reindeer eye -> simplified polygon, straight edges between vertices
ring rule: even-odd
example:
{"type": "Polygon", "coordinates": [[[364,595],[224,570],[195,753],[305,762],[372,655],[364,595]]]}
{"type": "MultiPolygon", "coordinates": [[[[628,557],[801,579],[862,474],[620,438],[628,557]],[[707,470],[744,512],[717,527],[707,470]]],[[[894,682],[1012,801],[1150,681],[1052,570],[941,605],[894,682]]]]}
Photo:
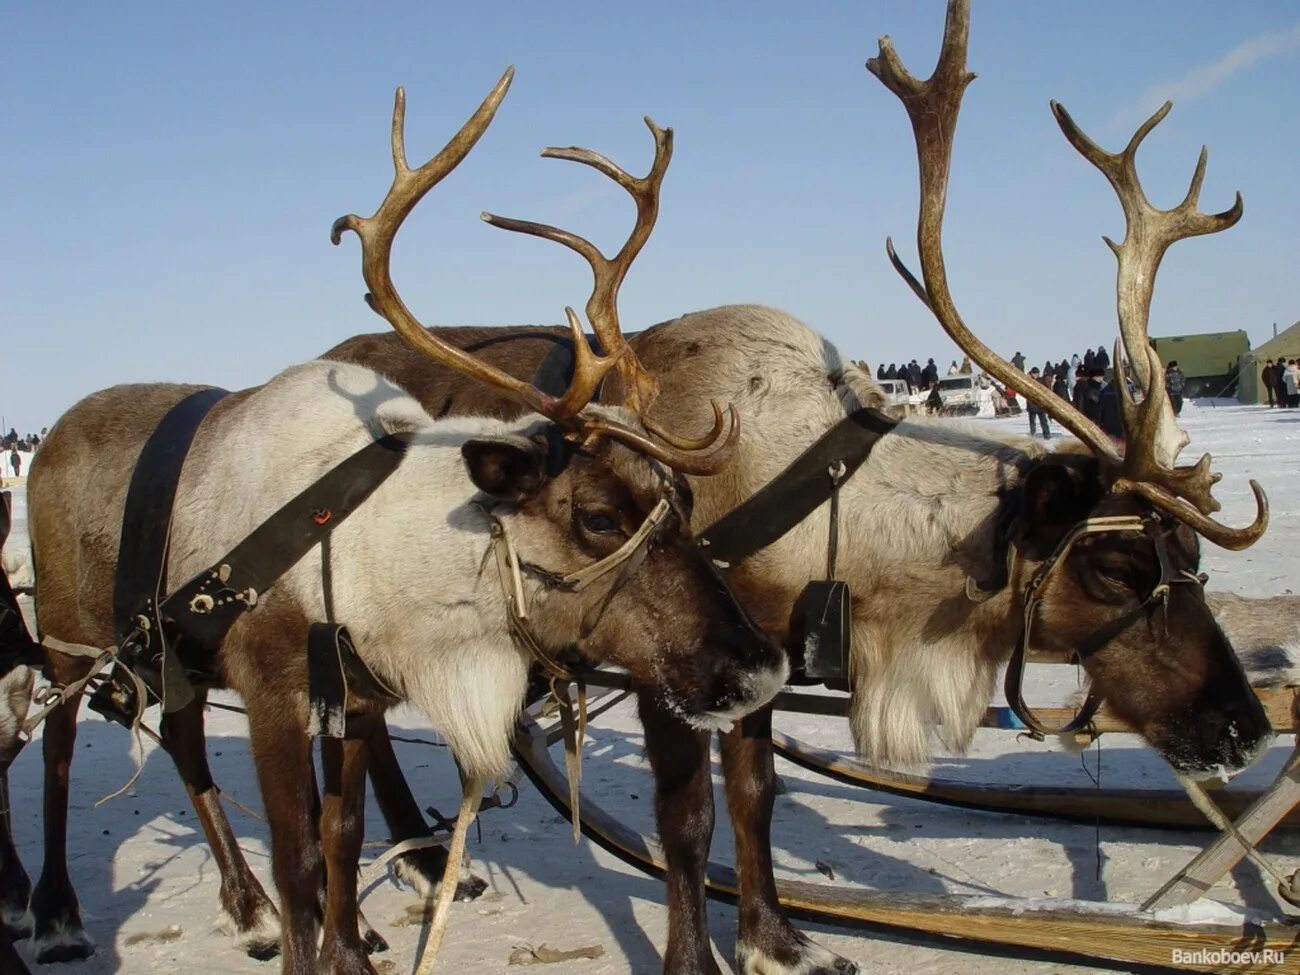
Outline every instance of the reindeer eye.
{"type": "Polygon", "coordinates": [[[594,534],[622,534],[620,522],[616,514],[608,510],[590,509],[579,507],[575,511],[580,523],[585,530],[594,534]]]}
{"type": "Polygon", "coordinates": [[[1128,585],[1131,581],[1131,567],[1120,561],[1101,560],[1096,564],[1095,569],[1098,575],[1104,580],[1116,585],[1128,585]]]}

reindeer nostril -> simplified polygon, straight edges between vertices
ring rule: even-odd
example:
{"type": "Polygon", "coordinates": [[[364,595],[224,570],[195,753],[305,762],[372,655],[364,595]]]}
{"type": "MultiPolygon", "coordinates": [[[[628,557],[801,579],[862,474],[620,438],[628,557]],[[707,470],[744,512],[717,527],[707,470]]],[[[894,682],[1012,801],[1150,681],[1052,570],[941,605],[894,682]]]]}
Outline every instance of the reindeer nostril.
{"type": "Polygon", "coordinates": [[[728,691],[720,691],[712,695],[708,704],[708,710],[718,712],[728,710],[734,703],[734,695],[728,691]]]}

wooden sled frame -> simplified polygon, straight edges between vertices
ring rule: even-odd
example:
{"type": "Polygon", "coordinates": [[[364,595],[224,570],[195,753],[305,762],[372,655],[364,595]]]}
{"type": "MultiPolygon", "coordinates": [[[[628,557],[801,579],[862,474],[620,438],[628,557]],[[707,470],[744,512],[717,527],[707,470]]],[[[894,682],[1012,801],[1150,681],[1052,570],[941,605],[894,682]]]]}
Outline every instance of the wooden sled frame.
{"type": "MultiPolygon", "coordinates": [[[[1024,786],[1011,784],[989,785],[936,776],[911,774],[865,763],[807,743],[794,736],[774,730],[773,741],[777,753],[793,763],[844,784],[960,807],[1089,823],[1187,829],[1213,829],[1180,789],[1024,786]]],[[[1300,734],[1300,687],[1294,686],[1255,688],[1278,734],[1300,734]]],[[[776,709],[798,713],[846,716],[850,699],[846,696],[784,692],[776,699],[776,709]]],[[[1230,818],[1237,819],[1265,795],[1265,790],[1228,788],[1212,792],[1216,804],[1230,818]]],[[[1005,706],[987,708],[981,727],[1023,732],[1025,728],[1005,706]]],[[[1103,706],[1091,723],[1095,734],[1132,732],[1103,706]]],[[[1075,712],[1065,708],[1042,708],[1035,711],[1048,724],[1063,725],[1075,712]]],[[[1300,828],[1300,807],[1286,811],[1274,825],[1278,828],[1300,828]]]]}
{"type": "MultiPolygon", "coordinates": [[[[788,910],[826,922],[875,925],[1116,962],[1206,972],[1292,972],[1300,959],[1300,925],[1285,921],[1182,922],[1166,911],[1197,900],[1245,855],[1236,839],[1225,834],[1208,846],[1140,907],[1108,903],[874,891],[778,879],[778,898],[788,910]],[[1255,961],[1234,965],[1221,961],[1234,953],[1247,955],[1255,961]]],[[[548,751],[560,733],[539,723],[535,709],[523,714],[514,741],[515,754],[528,777],[559,813],[572,820],[568,780],[548,751]]],[[[656,877],[665,875],[667,865],[656,841],[632,829],[590,799],[583,796],[579,824],[586,837],[629,864],[656,877]]],[[[1277,780],[1237,819],[1237,829],[1252,843],[1258,842],[1300,803],[1300,745],[1277,780]]],[[[710,861],[705,871],[709,895],[733,902],[739,893],[738,879],[733,868],[710,861]]],[[[776,708],[794,710],[807,699],[833,701],[837,699],[787,692],[777,697],[776,708]]],[[[629,682],[620,674],[600,674],[588,682],[627,690],[629,682]]]]}

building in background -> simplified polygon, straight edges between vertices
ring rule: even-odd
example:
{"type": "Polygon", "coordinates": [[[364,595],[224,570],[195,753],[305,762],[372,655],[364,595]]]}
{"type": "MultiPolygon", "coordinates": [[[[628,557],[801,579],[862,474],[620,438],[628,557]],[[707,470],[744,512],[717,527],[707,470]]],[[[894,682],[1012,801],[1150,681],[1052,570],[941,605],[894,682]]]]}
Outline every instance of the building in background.
{"type": "Polygon", "coordinates": [[[1300,358],[1300,322],[1296,322],[1257,348],[1244,353],[1239,359],[1240,385],[1237,395],[1242,404],[1262,404],[1268,401],[1267,393],[1261,379],[1261,371],[1265,362],[1269,360],[1300,358]]]}
{"type": "MultiPolygon", "coordinates": [[[[1183,396],[1188,399],[1211,396],[1238,396],[1240,360],[1242,356],[1251,354],[1249,338],[1244,330],[1160,337],[1151,340],[1164,364],[1177,361],[1187,381],[1183,396]]],[[[1256,402],[1243,398],[1242,402],[1256,402]]]]}

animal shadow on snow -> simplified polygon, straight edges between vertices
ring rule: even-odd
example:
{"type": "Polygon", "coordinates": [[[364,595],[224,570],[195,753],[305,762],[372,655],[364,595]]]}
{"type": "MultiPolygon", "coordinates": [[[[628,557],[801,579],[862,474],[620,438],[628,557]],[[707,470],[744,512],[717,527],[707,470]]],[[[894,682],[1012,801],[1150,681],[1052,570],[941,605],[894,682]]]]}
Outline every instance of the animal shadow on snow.
{"type": "MultiPolygon", "coordinates": [[[[788,791],[777,798],[772,829],[777,876],[911,892],[1043,896],[1107,899],[1107,885],[1098,879],[1094,826],[947,807],[842,785],[779,761],[776,768],[788,791]],[[1053,864],[1038,889],[1011,889],[1004,882],[1015,840],[1044,841],[1058,850],[1036,854],[1053,864]]],[[[88,932],[99,947],[88,963],[33,970],[101,975],[157,966],[156,937],[174,923],[182,929],[167,955],[221,964],[222,971],[265,972],[275,969],[241,956],[227,937],[212,934],[218,906],[218,872],[170,759],[157,747],[147,747],[141,775],[129,792],[95,809],[95,801],[121,787],[136,770],[127,732],[91,716],[79,724],[69,832],[69,867],[88,932]]],[[[666,928],[663,882],[617,866],[587,840],[572,844],[569,827],[525,779],[515,808],[483,814],[481,840],[471,833],[472,866],[515,916],[511,931],[536,945],[553,936],[546,903],[535,904],[546,890],[573,889],[602,919],[606,935],[594,930],[584,942],[602,942],[633,971],[658,971],[666,928]]],[[[584,762],[583,796],[614,811],[630,828],[653,836],[653,789],[640,733],[595,725],[590,731],[584,762]]],[[[935,767],[942,775],[983,783],[1087,784],[1077,755],[1025,751],[996,758],[942,759],[935,767]]],[[[34,883],[41,864],[41,760],[36,742],[15,761],[10,778],[17,846],[34,883]]],[[[397,742],[397,753],[419,803],[454,812],[458,790],[447,750],[397,742]]],[[[1101,826],[1102,855],[1115,840],[1140,844],[1167,864],[1151,872],[1148,894],[1213,834],[1101,826]]],[[[247,739],[239,733],[210,736],[207,748],[215,779],[227,794],[261,812],[247,739]]],[[[392,922],[418,895],[366,874],[362,906],[374,926],[392,942],[399,967],[409,951],[392,922]]],[[[1126,782],[1168,789],[1174,783],[1158,758],[1147,749],[1111,747],[1103,755],[1103,786],[1126,782]]],[[[272,894],[266,825],[228,806],[231,823],[254,872],[272,894]]],[[[1248,862],[1235,870],[1231,880],[1248,906],[1273,911],[1269,882],[1248,862]]],[[[710,930],[717,953],[725,963],[735,958],[735,908],[711,902],[710,930]]],[[[730,864],[732,839],[716,754],[713,769],[717,819],[712,858],[730,864]]],[[[1263,844],[1266,854],[1300,855],[1300,838],[1281,832],[1263,844]]],[[[1276,746],[1250,779],[1257,786],[1271,779],[1287,750],[1276,746]]],[[[366,839],[374,844],[388,835],[371,796],[366,811],[366,839]]],[[[395,734],[432,738],[428,729],[394,727],[395,734]]],[[[845,928],[804,923],[801,929],[845,934],[845,928]]],[[[484,950],[504,957],[510,946],[491,943],[484,950]]],[[[467,921],[473,905],[456,905],[467,921]]],[[[31,965],[28,941],[18,948],[31,965]]],[[[456,913],[448,937],[457,941],[456,913]]],[[[380,852],[368,847],[363,862],[380,852]]]]}
{"type": "MultiPolygon", "coordinates": [[[[96,801],[122,787],[136,771],[135,752],[127,732],[83,711],[72,774],[69,835],[69,873],[80,902],[83,923],[98,948],[89,961],[55,966],[35,966],[27,939],[18,943],[19,953],[35,973],[93,975],[158,969],[160,941],[175,962],[200,961],[230,972],[273,972],[279,962],[259,963],[241,954],[227,936],[215,933],[220,875],[173,765],[164,752],[147,741],[140,775],[127,793],[96,808],[96,801]]],[[[662,911],[663,884],[637,872],[611,870],[585,839],[574,847],[569,827],[524,779],[517,804],[507,811],[490,810],[481,817],[481,840],[472,830],[469,849],[474,870],[519,918],[513,926],[520,939],[540,944],[552,936],[553,913],[541,893],[546,889],[575,889],[602,917],[618,949],[597,931],[583,942],[602,942],[634,971],[659,970],[663,932],[647,933],[643,926],[648,911],[662,911]]],[[[362,909],[374,927],[390,941],[400,970],[413,948],[395,922],[420,899],[409,887],[398,890],[365,866],[387,839],[387,829],[370,794],[364,823],[368,848],[363,852],[362,909]]],[[[41,865],[42,748],[37,740],[17,758],[10,771],[15,840],[24,865],[35,884],[41,865]]],[[[460,786],[446,749],[395,742],[397,753],[419,804],[454,814],[460,786]]],[[[208,754],[215,780],[227,795],[261,815],[262,809],[247,738],[237,733],[208,737],[208,754]]],[[[265,889],[277,900],[271,876],[267,825],[227,803],[226,811],[242,850],[265,889]]],[[[452,943],[476,907],[456,904],[449,933],[452,943]]],[[[430,729],[393,727],[395,734],[433,740],[430,729]]],[[[511,944],[486,946],[503,965],[511,944]]],[[[646,780],[640,803],[652,817],[651,791],[646,780]]],[[[593,743],[587,767],[607,759],[593,743]]],[[[631,752],[619,741],[615,752],[631,752]]]]}
{"type": "MultiPolygon", "coordinates": [[[[1110,855],[1128,855],[1117,844],[1141,846],[1135,855],[1153,861],[1139,884],[1125,883],[1123,901],[1142,901],[1216,835],[1215,830],[1175,830],[1066,821],[992,811],[966,809],[840,784],[777,759],[777,771],[788,791],[778,798],[773,827],[773,846],[780,877],[783,849],[804,860],[821,859],[841,881],[870,888],[911,892],[1107,900],[1112,896],[1107,882],[1110,855]],[[882,845],[892,849],[897,844],[898,856],[878,852],[882,845]]],[[[971,757],[936,759],[934,775],[982,785],[1002,784],[1091,787],[1097,759],[1094,751],[1079,754],[1028,751],[989,758],[971,757]]],[[[1101,786],[1178,790],[1177,782],[1160,758],[1151,749],[1110,745],[1101,753],[1101,786]]],[[[1255,864],[1245,859],[1219,887],[1221,893],[1233,886],[1247,907],[1271,914],[1280,910],[1270,881],[1255,864]]],[[[1262,789],[1272,782],[1291,749],[1280,744],[1243,776],[1243,784],[1262,789]]],[[[1277,830],[1259,846],[1264,853],[1284,858],[1300,856],[1300,830],[1277,830]]]]}
{"type": "MultiPolygon", "coordinates": [[[[177,954],[184,958],[186,940],[211,934],[218,911],[219,873],[172,761],[163,751],[147,742],[139,777],[125,794],[96,806],[97,801],[123,787],[137,771],[136,751],[126,730],[86,714],[83,706],[72,772],[68,835],[68,871],[79,901],[83,923],[97,950],[88,961],[48,966],[34,965],[29,938],[18,943],[19,952],[34,972],[82,973],[89,975],[133,970],[131,954],[174,939],[177,954]],[[195,887],[206,895],[200,914],[168,911],[166,902],[195,887]]],[[[18,852],[34,885],[40,872],[43,849],[41,811],[43,767],[39,739],[22,752],[9,770],[14,832],[18,852]]],[[[209,753],[218,783],[225,779],[240,799],[259,806],[246,739],[216,737],[209,739],[209,753]]],[[[247,842],[251,833],[264,842],[263,825],[230,808],[230,819],[253,868],[269,886],[269,864],[247,842]]]]}

